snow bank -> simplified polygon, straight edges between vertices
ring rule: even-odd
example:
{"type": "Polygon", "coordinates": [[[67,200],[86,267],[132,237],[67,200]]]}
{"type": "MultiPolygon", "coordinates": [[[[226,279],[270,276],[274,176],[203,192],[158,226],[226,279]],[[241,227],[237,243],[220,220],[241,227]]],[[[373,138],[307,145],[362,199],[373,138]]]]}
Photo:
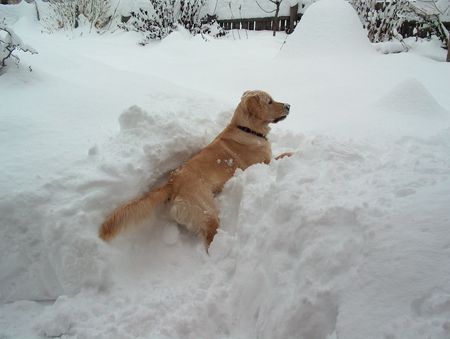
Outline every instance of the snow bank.
{"type": "MultiPolygon", "coordinates": [[[[450,149],[449,129],[428,138],[406,137],[384,142],[343,140],[321,135],[307,136],[279,131],[271,137],[275,150],[296,146],[300,149],[293,157],[239,171],[226,185],[217,202],[220,209],[221,226],[207,257],[200,240],[174,225],[163,211],[139,227],[127,231],[110,245],[97,241],[97,226],[114,206],[143,192],[207,143],[230,118],[231,112],[224,113],[215,121],[197,116],[191,111],[179,111],[175,118],[166,111],[148,110],[133,106],[119,116],[120,131],[115,137],[89,149],[88,156],[36,192],[25,192],[1,201],[1,214],[6,217],[6,229],[2,229],[1,292],[5,300],[57,298],[56,302],[44,307],[34,303],[15,303],[3,308],[2,320],[9,328],[18,320],[11,315],[40,313],[31,317],[31,335],[54,336],[68,335],[89,338],[121,337],[214,338],[282,337],[319,338],[376,338],[387,335],[427,333],[436,338],[445,338],[450,294],[447,287],[450,272],[447,268],[448,232],[448,212],[450,149]]],[[[198,97],[190,102],[194,111],[199,103],[198,97]]]]}
{"type": "MultiPolygon", "coordinates": [[[[152,112],[150,116],[136,105],[124,112],[120,117],[121,133],[111,142],[104,146],[94,146],[87,151],[88,157],[35,192],[26,192],[11,196],[3,196],[0,202],[0,211],[4,226],[0,230],[2,239],[8,239],[0,248],[2,259],[0,270],[0,300],[7,301],[24,299],[39,300],[53,299],[63,294],[75,294],[85,287],[103,288],[107,281],[107,269],[104,263],[106,253],[105,248],[97,238],[97,229],[106,214],[115,206],[122,202],[146,191],[148,186],[168,171],[176,167],[206,143],[206,136],[198,133],[190,124],[194,121],[206,131],[205,120],[201,118],[196,119],[180,113],[179,118],[176,122],[168,118],[163,112],[152,112]]],[[[216,127],[209,121],[210,129],[216,131],[216,127]]]]}
{"type": "MultiPolygon", "coordinates": [[[[108,253],[106,260],[110,275],[100,294],[94,289],[84,290],[72,297],[62,296],[33,319],[33,333],[48,336],[70,335],[88,338],[134,337],[195,338],[246,338],[250,337],[315,338],[378,338],[386,335],[416,337],[415,333],[426,333],[435,338],[445,338],[450,294],[447,285],[450,274],[447,263],[449,245],[447,199],[450,193],[450,179],[448,175],[450,138],[447,131],[432,138],[401,138],[395,143],[379,144],[337,140],[328,136],[307,136],[280,133],[274,147],[285,147],[288,140],[300,142],[300,151],[292,157],[264,165],[253,166],[231,179],[218,199],[222,226],[211,247],[209,257],[204,253],[201,242],[190,234],[180,230],[162,213],[147,224],[125,233],[110,246],[100,244],[98,248],[108,253]]],[[[116,149],[101,183],[92,175],[77,186],[85,189],[83,212],[99,218],[115,204],[142,188],[149,169],[157,173],[165,171],[173,165],[163,154],[170,147],[179,160],[203,144],[204,140],[186,130],[187,124],[156,115],[156,120],[135,106],[121,116],[122,130],[116,140],[99,148],[96,158],[109,158],[107,148],[116,149]],[[160,143],[160,152],[152,137],[156,132],[160,143]],[[142,170],[126,170],[135,167],[139,159],[142,170]],[[146,157],[140,159],[135,154],[146,152],[146,157]]],[[[86,238],[73,234],[82,250],[94,242],[97,219],[86,222],[86,238]]],[[[65,245],[66,255],[79,252],[65,245]]],[[[98,255],[86,253],[95,265],[98,255]]],[[[61,219],[60,213],[49,218],[61,219]]]]}
{"type": "Polygon", "coordinates": [[[367,33],[363,28],[358,16],[352,6],[347,1],[341,0],[320,0],[309,6],[295,30],[288,38],[286,44],[283,48],[281,55],[292,57],[301,57],[308,56],[316,58],[321,57],[335,58],[341,56],[368,56],[374,54],[373,48],[371,47],[367,37],[367,33]]]}
{"type": "MultiPolygon", "coordinates": [[[[418,329],[427,327],[427,321],[416,314],[409,304],[445,290],[448,294],[444,277],[449,275],[449,269],[443,269],[445,255],[425,255],[447,243],[431,236],[419,246],[420,238],[414,240],[414,236],[422,227],[442,235],[449,218],[431,211],[440,210],[445,204],[445,196],[450,192],[449,179],[443,172],[450,158],[442,152],[450,146],[447,132],[430,140],[401,140],[387,152],[384,145],[337,142],[331,138],[320,137],[302,142],[300,152],[293,157],[268,166],[258,166],[240,174],[229,183],[221,200],[224,204],[224,232],[214,246],[220,246],[220,240],[226,239],[228,244],[212,254],[220,257],[219,263],[227,276],[232,276],[229,300],[237,331],[233,334],[244,333],[243,337],[324,338],[339,336],[346,338],[377,338],[389,333],[410,333],[418,329]],[[434,147],[428,143],[437,143],[432,160],[442,163],[437,172],[428,170],[428,159],[415,168],[411,166],[417,153],[425,155],[434,147]],[[442,187],[431,205],[425,203],[430,197],[430,186],[442,187]],[[354,294],[386,299],[378,304],[375,300],[361,302],[354,294]],[[426,271],[412,269],[416,260],[426,264],[426,271]],[[392,206],[401,206],[405,209],[392,210],[392,206]],[[425,201],[422,205],[413,207],[417,201],[425,201]],[[408,319],[408,325],[400,325],[404,319],[408,319]],[[227,232],[227,226],[238,234],[227,232]],[[407,328],[414,323],[414,330],[407,328]],[[240,203],[236,203],[238,192],[240,203]]],[[[426,330],[432,337],[444,337],[447,308],[432,315],[437,325],[426,330]]]]}

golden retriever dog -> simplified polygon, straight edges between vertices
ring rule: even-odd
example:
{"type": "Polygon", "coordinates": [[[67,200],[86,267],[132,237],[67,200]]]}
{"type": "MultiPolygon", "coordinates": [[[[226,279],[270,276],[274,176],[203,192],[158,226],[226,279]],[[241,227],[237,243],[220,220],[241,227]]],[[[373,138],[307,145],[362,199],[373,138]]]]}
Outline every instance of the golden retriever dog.
{"type": "MultiPolygon", "coordinates": [[[[206,147],[171,173],[166,184],[150,192],[115,209],[106,219],[99,229],[99,237],[106,241],[110,240],[126,227],[149,217],[155,207],[165,204],[169,205],[170,215],[177,223],[183,225],[189,230],[200,235],[203,239],[207,250],[219,227],[218,211],[215,204],[214,196],[221,191],[224,185],[234,174],[237,168],[244,170],[253,164],[270,162],[272,157],[271,146],[267,138],[270,123],[276,123],[286,118],[289,113],[290,108],[289,104],[274,101],[270,95],[262,91],[246,91],[243,95],[228,126],[206,147]]],[[[291,155],[288,153],[282,153],[278,158],[291,155]]]]}

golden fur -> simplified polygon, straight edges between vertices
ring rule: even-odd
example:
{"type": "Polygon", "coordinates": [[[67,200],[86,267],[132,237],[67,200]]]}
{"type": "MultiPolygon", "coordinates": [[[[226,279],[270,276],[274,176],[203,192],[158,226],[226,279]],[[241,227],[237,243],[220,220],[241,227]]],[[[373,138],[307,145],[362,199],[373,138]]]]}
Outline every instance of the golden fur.
{"type": "MultiPolygon", "coordinates": [[[[178,223],[185,226],[191,231],[201,235],[207,248],[212,241],[219,225],[218,211],[214,201],[214,195],[221,191],[224,185],[233,175],[237,167],[243,170],[252,165],[258,163],[269,163],[272,157],[270,144],[265,137],[269,131],[269,123],[277,122],[285,118],[289,112],[289,105],[273,101],[270,95],[262,91],[247,91],[243,95],[228,126],[207,146],[177,169],[171,172],[168,182],[164,185],[140,197],[117,208],[106,219],[99,229],[99,237],[106,241],[111,240],[126,226],[137,222],[149,216],[155,207],[165,203],[169,204],[171,217],[178,223]]],[[[276,158],[291,155],[285,153],[276,158]]]]}

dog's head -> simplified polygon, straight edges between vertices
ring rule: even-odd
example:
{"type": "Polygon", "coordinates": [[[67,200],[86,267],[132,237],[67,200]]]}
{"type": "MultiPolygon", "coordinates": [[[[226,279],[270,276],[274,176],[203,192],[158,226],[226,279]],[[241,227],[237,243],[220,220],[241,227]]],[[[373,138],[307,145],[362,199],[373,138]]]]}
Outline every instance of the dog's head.
{"type": "Polygon", "coordinates": [[[276,123],[280,121],[285,119],[289,113],[290,105],[288,104],[274,101],[272,97],[267,93],[263,91],[257,90],[244,92],[240,104],[249,116],[262,122],[267,124],[270,123],[276,123]]]}

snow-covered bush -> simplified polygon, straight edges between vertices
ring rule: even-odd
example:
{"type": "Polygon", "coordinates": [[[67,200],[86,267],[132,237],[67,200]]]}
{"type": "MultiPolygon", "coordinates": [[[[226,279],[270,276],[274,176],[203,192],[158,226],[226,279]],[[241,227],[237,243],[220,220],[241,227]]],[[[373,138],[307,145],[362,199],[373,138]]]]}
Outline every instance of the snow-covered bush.
{"type": "Polygon", "coordinates": [[[16,51],[21,51],[28,52],[33,54],[37,54],[37,51],[29,45],[23,43],[21,39],[11,28],[6,26],[4,23],[0,23],[0,70],[7,65],[8,59],[14,61],[17,65],[20,61],[18,56],[13,53],[16,51]]]}
{"type": "Polygon", "coordinates": [[[91,27],[102,28],[108,23],[111,18],[110,12],[111,8],[109,0],[50,0],[50,25],[59,29],[71,29],[79,27],[80,17],[84,17],[91,27]]]}
{"type": "Polygon", "coordinates": [[[430,0],[432,1],[426,1],[418,2],[415,4],[410,4],[409,11],[408,16],[409,14],[410,19],[416,22],[420,25],[420,29],[425,29],[431,34],[436,36],[440,39],[444,46],[448,46],[448,34],[446,29],[442,22],[440,16],[445,13],[439,7],[436,1],[430,0]],[[427,4],[429,6],[420,6],[421,3],[427,4]]]}
{"type": "Polygon", "coordinates": [[[368,36],[371,42],[377,43],[392,40],[395,38],[402,41],[402,36],[398,33],[402,24],[406,19],[405,14],[409,5],[409,0],[400,0],[380,3],[378,0],[353,0],[353,4],[364,25],[368,32],[368,36]]]}
{"type": "Polygon", "coordinates": [[[179,0],[179,2],[175,8],[179,7],[177,18],[177,24],[182,26],[189,31],[192,35],[201,34],[209,34],[217,37],[225,35],[225,32],[218,24],[215,17],[207,15],[202,16],[202,11],[207,1],[205,0],[191,1],[193,0],[179,0]]]}
{"type": "Polygon", "coordinates": [[[437,10],[436,3],[432,0],[425,2],[412,2],[408,0],[397,0],[380,2],[376,0],[352,0],[352,3],[358,14],[364,26],[367,30],[370,41],[375,43],[388,41],[395,39],[399,40],[404,46],[407,49],[403,41],[403,37],[400,33],[404,24],[408,22],[418,25],[414,32],[418,32],[418,28],[425,29],[431,34],[436,35],[443,43],[446,47],[448,41],[445,29],[439,17],[439,11],[431,11],[426,7],[420,5],[424,3],[434,4],[437,10]]]}
{"type": "Polygon", "coordinates": [[[189,31],[192,35],[201,34],[210,34],[214,36],[221,36],[225,34],[223,30],[217,23],[214,17],[206,16],[202,16],[202,10],[206,2],[205,0],[192,1],[188,0],[150,0],[150,6],[131,12],[131,17],[129,21],[120,26],[127,30],[134,30],[143,33],[144,38],[141,44],[145,45],[151,40],[161,40],[175,30],[178,25],[183,27],[189,31]]]}
{"type": "Polygon", "coordinates": [[[192,2],[188,0],[180,0],[180,14],[178,19],[178,23],[185,27],[186,29],[195,34],[200,33],[202,22],[201,24],[200,12],[206,1],[203,0],[192,2]]]}
{"type": "Polygon", "coordinates": [[[150,0],[152,8],[140,8],[138,12],[132,12],[130,20],[125,27],[143,33],[144,38],[141,44],[146,44],[151,40],[162,39],[171,33],[175,29],[176,25],[175,14],[174,12],[175,0],[150,0]]]}

